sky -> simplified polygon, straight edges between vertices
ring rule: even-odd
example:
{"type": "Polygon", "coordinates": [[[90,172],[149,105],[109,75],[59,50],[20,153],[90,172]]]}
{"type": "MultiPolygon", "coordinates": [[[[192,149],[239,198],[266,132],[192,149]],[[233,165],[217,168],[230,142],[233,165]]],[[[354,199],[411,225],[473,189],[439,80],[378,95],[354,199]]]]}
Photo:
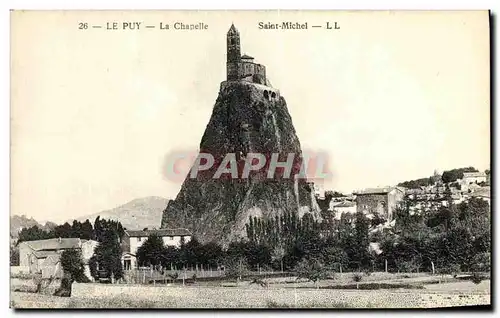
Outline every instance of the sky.
{"type": "Polygon", "coordinates": [[[11,213],[58,222],[112,208],[137,198],[149,196],[175,198],[182,183],[164,178],[162,168],[166,155],[182,151],[196,152],[216,100],[220,84],[225,79],[226,33],[232,22],[240,32],[242,51],[266,66],[269,79],[285,99],[303,151],[323,151],[329,155],[329,169],[334,175],[322,187],[347,192],[360,188],[392,185],[402,181],[430,176],[434,171],[469,166],[484,170],[490,166],[489,32],[487,12],[316,12],[312,11],[206,12],[130,11],[131,12],[13,12],[11,23],[11,213]],[[311,29],[305,30],[260,30],[258,22],[277,23],[288,21],[307,22],[311,25],[337,21],[340,30],[311,29]],[[208,24],[208,30],[193,31],[145,29],[144,24],[157,25],[178,22],[208,24]],[[144,22],[140,30],[105,30],[106,22],[144,22]],[[77,29],[80,22],[90,25],[85,31],[77,29]]]}

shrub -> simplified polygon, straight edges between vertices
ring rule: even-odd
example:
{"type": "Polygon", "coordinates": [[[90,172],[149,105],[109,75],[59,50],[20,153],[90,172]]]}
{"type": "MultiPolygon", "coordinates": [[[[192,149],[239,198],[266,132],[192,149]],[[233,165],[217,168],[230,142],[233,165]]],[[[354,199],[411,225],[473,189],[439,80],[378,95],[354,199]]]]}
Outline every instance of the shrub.
{"type": "Polygon", "coordinates": [[[479,273],[475,272],[472,275],[471,279],[474,284],[478,284],[482,282],[483,278],[479,273]]]}
{"type": "Polygon", "coordinates": [[[359,272],[355,272],[357,273],[353,273],[352,278],[354,282],[361,282],[363,277],[363,274],[359,272]]]}
{"type": "Polygon", "coordinates": [[[241,258],[235,257],[233,258],[228,258],[225,263],[225,275],[226,277],[236,279],[237,281],[241,280],[243,276],[247,275],[249,272],[248,268],[248,264],[245,258],[239,257],[241,258]]]}
{"type": "Polygon", "coordinates": [[[319,280],[328,278],[328,274],[326,266],[320,261],[315,259],[309,259],[303,258],[296,267],[295,271],[297,274],[297,279],[302,278],[306,278],[311,281],[312,281],[316,284],[319,280]]]}

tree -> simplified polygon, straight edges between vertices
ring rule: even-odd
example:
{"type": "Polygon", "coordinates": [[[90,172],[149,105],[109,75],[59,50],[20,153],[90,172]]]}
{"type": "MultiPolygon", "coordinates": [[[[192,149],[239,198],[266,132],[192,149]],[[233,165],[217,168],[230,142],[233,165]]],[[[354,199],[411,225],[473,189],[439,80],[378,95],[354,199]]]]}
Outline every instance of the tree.
{"type": "Polygon", "coordinates": [[[369,265],[370,256],[368,251],[369,241],[368,233],[369,225],[369,221],[363,213],[359,212],[356,215],[354,233],[353,241],[354,245],[354,252],[352,256],[352,260],[358,264],[358,267],[365,267],[369,265]]]}
{"type": "Polygon", "coordinates": [[[466,168],[451,169],[453,170],[444,171],[442,175],[442,181],[445,183],[453,182],[459,179],[463,179],[463,173],[466,172],[478,172],[477,168],[471,167],[464,167],[466,168]]]}
{"type": "Polygon", "coordinates": [[[95,255],[93,255],[89,260],[89,268],[91,276],[96,280],[98,280],[99,277],[98,272],[98,266],[97,259],[95,255]]]}
{"type": "Polygon", "coordinates": [[[118,235],[114,231],[110,230],[105,230],[102,234],[101,241],[96,248],[94,252],[99,269],[105,271],[107,277],[114,277],[115,279],[119,279],[123,278],[123,270],[121,260],[121,250],[118,239],[118,235]]]}
{"type": "Polygon", "coordinates": [[[284,246],[279,245],[274,248],[272,253],[271,258],[273,262],[278,262],[280,265],[281,272],[283,272],[284,271],[283,260],[286,251],[285,250],[283,247],[284,246]]]}
{"type": "Polygon", "coordinates": [[[247,275],[249,273],[248,266],[246,259],[243,257],[227,257],[224,263],[225,267],[225,275],[226,277],[236,279],[237,285],[240,280],[241,280],[243,276],[247,275]]]}
{"type": "Polygon", "coordinates": [[[297,265],[294,270],[297,274],[297,279],[301,278],[305,278],[309,280],[314,282],[317,288],[319,288],[318,284],[317,284],[319,280],[328,278],[327,268],[321,260],[313,258],[303,258],[297,265]]]}
{"type": "Polygon", "coordinates": [[[90,240],[93,239],[94,234],[93,231],[93,227],[89,220],[88,219],[83,223],[81,225],[81,232],[79,237],[82,239],[90,240]]]}
{"type": "Polygon", "coordinates": [[[334,265],[338,265],[340,270],[341,266],[342,268],[347,267],[349,263],[349,259],[347,253],[340,246],[339,242],[333,239],[328,239],[325,244],[322,250],[321,257],[321,261],[325,264],[330,266],[328,267],[333,267],[334,265]]]}
{"type": "Polygon", "coordinates": [[[209,266],[217,266],[224,254],[221,246],[214,242],[210,242],[208,243],[200,246],[198,252],[198,259],[201,264],[205,264],[209,266]]]}
{"type": "Polygon", "coordinates": [[[42,240],[56,237],[53,234],[48,232],[41,229],[36,225],[35,225],[29,228],[23,228],[19,233],[18,243],[25,241],[42,240]]]}
{"type": "Polygon", "coordinates": [[[10,249],[10,266],[19,266],[20,262],[19,254],[19,250],[17,247],[11,246],[10,249]]]}
{"type": "Polygon", "coordinates": [[[179,266],[180,252],[180,250],[172,246],[168,246],[163,250],[163,254],[161,257],[161,264],[165,267],[173,267],[173,265],[179,266]]]}
{"type": "Polygon", "coordinates": [[[434,179],[431,177],[426,177],[428,178],[423,178],[414,180],[406,181],[399,183],[398,186],[399,186],[411,189],[417,189],[423,186],[428,186],[434,183],[434,179]]]}
{"type": "Polygon", "coordinates": [[[380,216],[380,214],[376,212],[374,212],[373,215],[373,217],[371,221],[371,226],[374,227],[378,226],[380,224],[384,224],[386,221],[386,219],[380,216]]]}
{"type": "Polygon", "coordinates": [[[185,265],[188,266],[193,266],[197,264],[197,263],[201,261],[202,246],[199,241],[195,238],[194,238],[187,242],[188,243],[182,245],[181,250],[181,256],[183,257],[185,265]]]}
{"type": "Polygon", "coordinates": [[[81,238],[82,234],[82,225],[79,221],[75,220],[74,220],[72,224],[71,230],[69,236],[70,237],[77,238],[81,238]]]}
{"type": "Polygon", "coordinates": [[[162,259],[164,252],[165,247],[162,238],[156,234],[152,232],[148,237],[146,241],[138,248],[136,254],[139,265],[144,266],[157,265],[161,264],[162,259]]]}
{"type": "Polygon", "coordinates": [[[62,267],[65,273],[72,283],[74,281],[79,282],[87,282],[90,280],[85,276],[84,269],[84,264],[81,256],[81,252],[77,249],[71,249],[63,251],[61,255],[61,259],[60,259],[62,267]]]}
{"type": "Polygon", "coordinates": [[[68,238],[72,237],[73,229],[71,225],[67,222],[63,223],[65,224],[56,227],[53,232],[54,232],[54,237],[68,238]]]}

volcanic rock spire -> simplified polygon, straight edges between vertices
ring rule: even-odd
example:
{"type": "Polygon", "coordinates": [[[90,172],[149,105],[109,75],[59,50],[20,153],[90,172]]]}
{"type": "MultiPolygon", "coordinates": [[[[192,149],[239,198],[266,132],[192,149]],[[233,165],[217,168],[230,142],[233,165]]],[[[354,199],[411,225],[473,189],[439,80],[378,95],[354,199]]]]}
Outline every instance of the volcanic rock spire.
{"type": "Polygon", "coordinates": [[[248,56],[241,57],[239,34],[233,24],[227,35],[227,81],[222,82],[210,119],[200,143],[200,154],[212,155],[215,162],[214,167],[196,174],[188,174],[175,200],[171,201],[164,211],[162,219],[162,228],[182,227],[190,229],[201,242],[216,241],[224,244],[245,236],[245,225],[251,216],[269,220],[285,213],[295,213],[301,216],[305,213],[311,213],[315,219],[321,218],[313,192],[306,180],[293,177],[298,171],[294,169],[289,177],[284,174],[268,178],[268,166],[259,171],[254,171],[247,177],[243,177],[241,168],[245,164],[247,157],[255,153],[262,155],[269,160],[274,154],[281,162],[285,162],[289,156],[293,156],[293,167],[300,167],[302,158],[301,146],[295,131],[285,100],[277,89],[271,87],[266,78],[266,68],[248,56]],[[238,166],[238,178],[223,176],[214,178],[221,163],[228,155],[233,156],[238,166]]]}

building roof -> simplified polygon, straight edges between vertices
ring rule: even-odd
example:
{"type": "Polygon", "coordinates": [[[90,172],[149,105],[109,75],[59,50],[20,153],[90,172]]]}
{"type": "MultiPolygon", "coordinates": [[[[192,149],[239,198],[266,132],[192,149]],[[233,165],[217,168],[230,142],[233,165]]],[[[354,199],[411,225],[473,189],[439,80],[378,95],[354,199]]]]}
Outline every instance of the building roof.
{"type": "Polygon", "coordinates": [[[475,197],[490,198],[491,196],[491,192],[490,187],[482,187],[474,191],[471,195],[471,196],[475,197]]]}
{"type": "Polygon", "coordinates": [[[22,243],[24,243],[35,251],[52,250],[66,249],[79,248],[81,247],[81,240],[78,238],[55,238],[53,239],[42,240],[32,241],[26,241],[22,243]]]}
{"type": "Polygon", "coordinates": [[[463,175],[464,178],[469,177],[486,177],[486,174],[483,172],[464,172],[463,175]]]}
{"type": "Polygon", "coordinates": [[[253,61],[254,58],[246,54],[242,55],[244,56],[241,56],[242,59],[252,59],[253,61]]]}
{"type": "Polygon", "coordinates": [[[415,188],[417,189],[407,189],[405,190],[406,194],[423,194],[424,192],[425,191],[419,188],[415,188]]]}
{"type": "Polygon", "coordinates": [[[60,262],[60,256],[59,254],[56,254],[48,256],[42,264],[42,266],[46,267],[47,266],[54,266],[58,263],[60,262]]]}
{"type": "MultiPolygon", "coordinates": [[[[379,194],[386,194],[397,188],[391,187],[382,187],[378,188],[368,188],[361,190],[355,191],[354,194],[359,195],[379,194]]],[[[401,191],[403,190],[399,189],[397,189],[401,191]]]]}
{"type": "Polygon", "coordinates": [[[228,32],[228,34],[237,34],[239,33],[237,29],[235,28],[234,24],[232,24],[228,32]]]}
{"type": "Polygon", "coordinates": [[[50,257],[48,256],[58,255],[58,252],[52,251],[45,251],[41,250],[43,251],[33,251],[33,256],[34,254],[36,258],[40,259],[50,257]]]}
{"type": "Polygon", "coordinates": [[[125,234],[131,237],[147,237],[152,234],[155,234],[161,237],[170,236],[192,236],[192,233],[188,230],[183,228],[179,228],[177,229],[167,229],[145,230],[125,230],[125,234]]]}
{"type": "Polygon", "coordinates": [[[334,203],[332,206],[333,208],[354,207],[356,206],[356,203],[348,201],[346,201],[342,202],[334,203]]]}

